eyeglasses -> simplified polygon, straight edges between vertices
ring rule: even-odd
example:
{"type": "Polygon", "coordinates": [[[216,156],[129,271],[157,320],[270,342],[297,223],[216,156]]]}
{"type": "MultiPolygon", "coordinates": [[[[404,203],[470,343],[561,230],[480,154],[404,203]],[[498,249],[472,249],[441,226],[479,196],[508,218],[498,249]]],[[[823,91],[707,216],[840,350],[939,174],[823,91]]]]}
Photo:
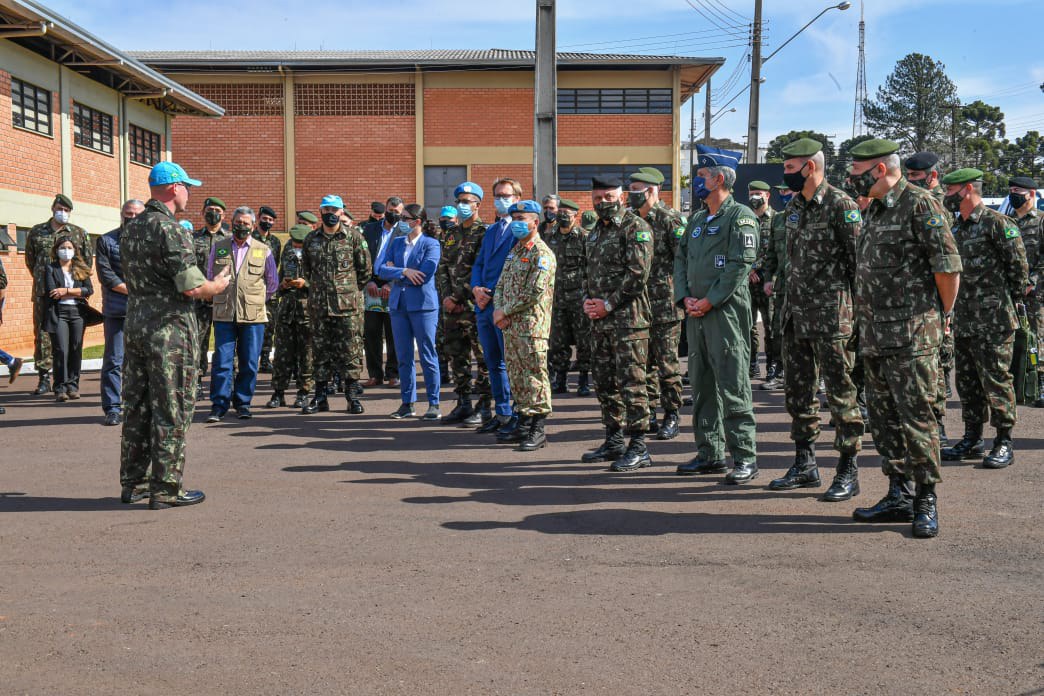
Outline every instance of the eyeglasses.
{"type": "Polygon", "coordinates": [[[457,204],[476,205],[480,202],[476,199],[470,199],[459,198],[455,201],[457,204]]]}

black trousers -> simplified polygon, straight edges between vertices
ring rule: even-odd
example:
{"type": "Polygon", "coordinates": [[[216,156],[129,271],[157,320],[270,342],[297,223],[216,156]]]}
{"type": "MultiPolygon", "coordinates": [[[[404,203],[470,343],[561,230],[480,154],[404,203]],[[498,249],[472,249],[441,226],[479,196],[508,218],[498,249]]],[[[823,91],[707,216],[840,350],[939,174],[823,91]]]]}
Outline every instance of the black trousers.
{"type": "Polygon", "coordinates": [[[58,324],[55,332],[51,334],[54,382],[54,392],[59,393],[70,390],[79,391],[79,383],[81,368],[83,340],[85,325],[81,313],[79,304],[73,305],[58,304],[58,324]]]}
{"type": "Polygon", "coordinates": [[[367,371],[370,378],[383,381],[398,378],[398,361],[395,348],[390,314],[386,312],[364,311],[364,348],[367,371]],[[388,354],[383,354],[386,348],[388,354]]]}

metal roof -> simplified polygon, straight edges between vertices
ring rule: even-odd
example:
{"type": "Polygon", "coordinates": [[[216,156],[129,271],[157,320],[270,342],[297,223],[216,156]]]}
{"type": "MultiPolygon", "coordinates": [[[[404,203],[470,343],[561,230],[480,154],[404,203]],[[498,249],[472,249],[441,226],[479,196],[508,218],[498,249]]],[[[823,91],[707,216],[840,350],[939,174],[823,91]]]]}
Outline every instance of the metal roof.
{"type": "Polygon", "coordinates": [[[213,117],[220,117],[225,113],[222,108],[144,64],[130,55],[119,50],[61,16],[32,0],[0,0],[0,39],[7,39],[124,94],[168,113],[177,113],[213,117]]]}

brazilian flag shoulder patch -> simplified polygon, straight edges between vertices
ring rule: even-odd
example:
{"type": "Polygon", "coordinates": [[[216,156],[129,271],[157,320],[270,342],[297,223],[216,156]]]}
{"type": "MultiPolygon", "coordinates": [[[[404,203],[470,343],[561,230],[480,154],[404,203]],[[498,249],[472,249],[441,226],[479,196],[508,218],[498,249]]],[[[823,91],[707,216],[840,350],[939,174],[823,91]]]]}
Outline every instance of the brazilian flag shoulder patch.
{"type": "Polygon", "coordinates": [[[674,229],[674,234],[676,238],[681,238],[684,234],[685,229],[682,225],[682,227],[678,227],[674,229]]]}
{"type": "Polygon", "coordinates": [[[651,235],[649,231],[643,229],[639,229],[636,233],[636,240],[639,242],[647,242],[651,240],[651,235]]]}
{"type": "Polygon", "coordinates": [[[933,215],[928,218],[925,224],[929,228],[939,228],[943,226],[943,218],[939,215],[933,215]]]}
{"type": "Polygon", "coordinates": [[[361,242],[362,248],[368,250],[368,245],[365,239],[362,239],[361,242]]]}
{"type": "Polygon", "coordinates": [[[846,210],[844,214],[844,219],[846,223],[857,223],[861,222],[861,215],[859,210],[854,209],[852,210],[846,210]]]}
{"type": "Polygon", "coordinates": [[[216,256],[223,257],[228,255],[230,251],[226,248],[219,248],[216,252],[216,256]]]}
{"type": "Polygon", "coordinates": [[[1019,231],[1017,227],[1013,226],[1005,226],[1004,231],[1004,235],[1006,239],[1011,239],[1019,237],[1019,231]]]}

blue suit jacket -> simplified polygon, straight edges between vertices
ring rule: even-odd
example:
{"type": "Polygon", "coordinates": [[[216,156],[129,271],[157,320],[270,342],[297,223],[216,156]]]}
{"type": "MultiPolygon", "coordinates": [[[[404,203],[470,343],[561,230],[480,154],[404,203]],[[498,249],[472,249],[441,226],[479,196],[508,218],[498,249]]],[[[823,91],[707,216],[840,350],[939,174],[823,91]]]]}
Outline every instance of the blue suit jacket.
{"type": "Polygon", "coordinates": [[[392,283],[388,305],[390,311],[405,311],[438,310],[440,304],[435,286],[435,275],[441,256],[441,244],[433,238],[422,234],[417,240],[415,247],[410,256],[408,263],[404,263],[406,236],[401,236],[390,241],[385,258],[385,264],[378,269],[380,277],[392,283]],[[404,268],[416,269],[425,274],[425,281],[419,285],[413,285],[403,274],[404,268]]]}
{"type": "MultiPolygon", "coordinates": [[[[486,230],[472,269],[471,282],[472,287],[487,287],[493,296],[507,257],[516,242],[512,234],[505,229],[510,220],[499,220],[486,230]],[[502,234],[503,238],[497,244],[497,240],[502,234]]],[[[476,306],[475,310],[477,314],[490,313],[494,311],[494,304],[492,299],[483,311],[476,306]]]]}

